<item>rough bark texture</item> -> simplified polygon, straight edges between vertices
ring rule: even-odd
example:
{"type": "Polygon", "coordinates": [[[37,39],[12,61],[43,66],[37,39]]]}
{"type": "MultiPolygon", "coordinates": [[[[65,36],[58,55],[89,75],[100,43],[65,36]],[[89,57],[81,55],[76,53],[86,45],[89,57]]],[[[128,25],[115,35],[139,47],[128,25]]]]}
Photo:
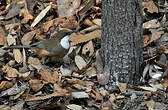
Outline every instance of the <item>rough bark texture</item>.
{"type": "Polygon", "coordinates": [[[110,72],[109,83],[113,85],[116,85],[118,81],[119,82],[126,82],[132,84],[138,84],[140,80],[140,74],[142,58],[142,42],[141,38],[142,34],[142,0],[102,0],[102,33],[101,52],[100,52],[102,57],[104,61],[104,67],[108,66],[110,68],[110,72]]]}

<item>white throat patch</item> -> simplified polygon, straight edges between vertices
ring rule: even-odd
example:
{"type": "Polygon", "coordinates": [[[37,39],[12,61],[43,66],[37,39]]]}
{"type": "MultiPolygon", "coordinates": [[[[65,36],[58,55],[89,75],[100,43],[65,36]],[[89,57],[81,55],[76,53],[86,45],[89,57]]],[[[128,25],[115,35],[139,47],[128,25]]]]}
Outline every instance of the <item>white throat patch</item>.
{"type": "Polygon", "coordinates": [[[68,49],[70,47],[69,40],[69,35],[66,36],[62,38],[60,43],[63,48],[68,49]]]}

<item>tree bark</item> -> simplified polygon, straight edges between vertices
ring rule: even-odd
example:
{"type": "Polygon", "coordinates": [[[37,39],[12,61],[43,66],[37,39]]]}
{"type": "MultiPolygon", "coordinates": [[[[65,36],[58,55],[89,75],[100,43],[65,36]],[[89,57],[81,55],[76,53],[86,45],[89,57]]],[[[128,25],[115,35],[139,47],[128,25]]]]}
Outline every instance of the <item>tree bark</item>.
{"type": "Polygon", "coordinates": [[[102,37],[100,54],[103,60],[104,64],[103,66],[107,68],[107,66],[110,72],[109,83],[110,84],[115,85],[119,82],[125,82],[131,84],[137,84],[139,83],[141,74],[140,75],[141,70],[142,56],[142,38],[141,40],[142,32],[142,0],[102,0],[102,37]]]}

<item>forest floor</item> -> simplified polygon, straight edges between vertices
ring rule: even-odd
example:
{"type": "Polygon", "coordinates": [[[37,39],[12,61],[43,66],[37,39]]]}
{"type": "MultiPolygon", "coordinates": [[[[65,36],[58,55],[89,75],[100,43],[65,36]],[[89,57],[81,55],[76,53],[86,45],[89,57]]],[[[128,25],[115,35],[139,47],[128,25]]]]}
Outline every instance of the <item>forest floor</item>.
{"type": "Polygon", "coordinates": [[[168,30],[167,26],[168,22],[167,6],[167,2],[158,2],[151,0],[143,0],[143,45],[143,69],[141,83],[139,86],[128,85],[127,83],[119,83],[117,88],[107,85],[101,87],[101,81],[97,81],[96,66],[96,53],[101,46],[100,44],[101,40],[101,10],[102,0],[65,0],[66,4],[61,0],[0,0],[0,82],[0,110],[168,110],[168,60],[167,56],[168,52],[168,30]],[[2,47],[17,45],[29,45],[43,40],[52,38],[59,29],[66,29],[64,28],[78,31],[70,35],[71,46],[69,52],[61,61],[56,63],[50,62],[47,58],[43,63],[39,54],[34,54],[33,50],[24,48],[20,49],[5,49],[2,47]]]}

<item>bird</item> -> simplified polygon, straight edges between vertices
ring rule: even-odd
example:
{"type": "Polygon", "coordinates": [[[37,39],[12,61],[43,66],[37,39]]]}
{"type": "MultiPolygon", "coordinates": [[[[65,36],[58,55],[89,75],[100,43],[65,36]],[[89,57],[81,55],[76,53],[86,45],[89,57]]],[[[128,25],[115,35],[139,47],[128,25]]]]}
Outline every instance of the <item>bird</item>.
{"type": "Polygon", "coordinates": [[[43,63],[45,62],[46,58],[48,58],[51,60],[49,61],[58,62],[68,53],[70,46],[69,38],[70,36],[74,31],[68,29],[62,28],[64,29],[59,30],[55,36],[54,36],[50,39],[44,40],[30,45],[24,46],[18,46],[20,45],[4,47],[4,49],[13,49],[30,48],[36,55],[40,56],[43,63]]]}

